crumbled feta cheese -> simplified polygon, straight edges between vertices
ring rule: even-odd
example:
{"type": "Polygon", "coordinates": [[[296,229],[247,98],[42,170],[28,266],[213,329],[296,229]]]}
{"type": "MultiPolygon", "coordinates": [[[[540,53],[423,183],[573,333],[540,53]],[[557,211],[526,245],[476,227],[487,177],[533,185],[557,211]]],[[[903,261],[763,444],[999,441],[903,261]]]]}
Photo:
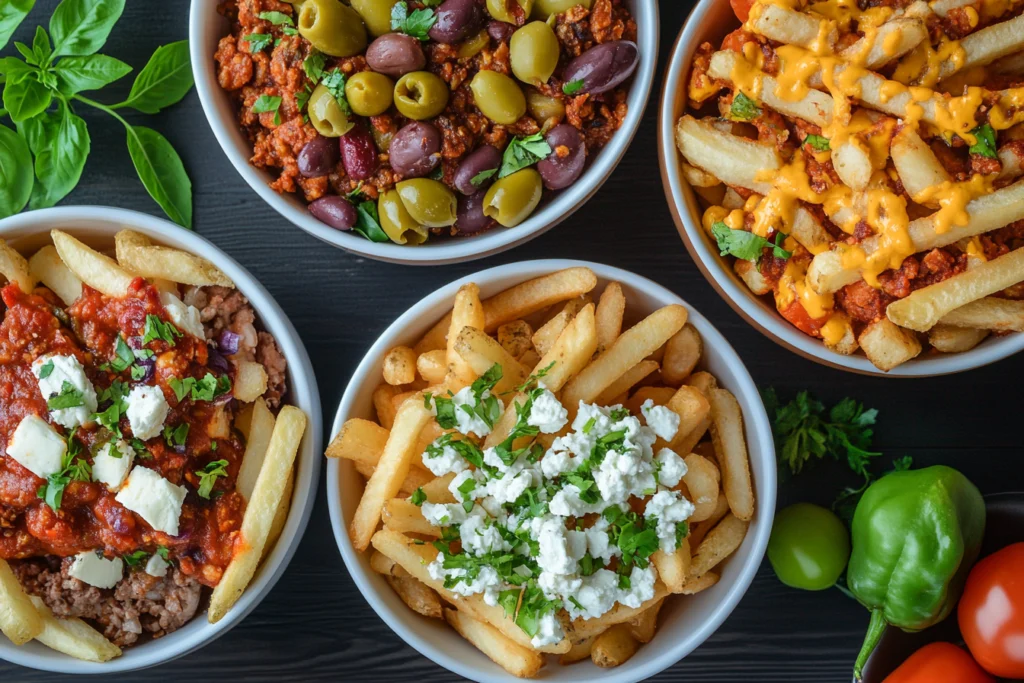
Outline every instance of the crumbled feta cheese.
{"type": "Polygon", "coordinates": [[[45,420],[33,414],[25,416],[18,425],[7,444],[7,454],[35,475],[43,479],[62,470],[62,460],[67,448],[67,443],[45,420]]]}
{"type": "Polygon", "coordinates": [[[642,569],[634,565],[631,570],[629,578],[630,588],[620,591],[617,601],[628,607],[635,608],[654,597],[654,586],[656,579],[655,571],[652,565],[642,569]]]}
{"type": "Polygon", "coordinates": [[[536,634],[531,639],[531,645],[536,648],[552,645],[560,642],[564,639],[565,635],[563,628],[555,613],[551,612],[544,615],[538,620],[538,629],[536,634]]]}
{"type": "Polygon", "coordinates": [[[425,450],[422,456],[423,464],[436,476],[443,476],[449,473],[458,473],[468,469],[468,464],[462,456],[451,446],[446,444],[442,448],[438,449],[432,447],[425,450]]]}
{"type": "Polygon", "coordinates": [[[149,559],[144,569],[145,572],[150,575],[156,577],[165,577],[170,566],[171,565],[158,554],[153,554],[149,559]]]}
{"type": "Polygon", "coordinates": [[[37,379],[41,394],[46,399],[62,394],[66,382],[73,390],[81,393],[81,405],[65,408],[51,410],[50,415],[55,422],[70,429],[92,421],[92,415],[97,411],[97,396],[94,386],[87,377],[81,363],[75,357],[55,354],[37,358],[32,364],[32,370],[37,379]]]}
{"type": "Polygon", "coordinates": [[[161,431],[169,410],[168,404],[160,387],[144,385],[137,385],[131,390],[126,399],[128,407],[126,412],[133,435],[138,439],[146,440],[156,437],[161,431]]]}
{"type": "Polygon", "coordinates": [[[574,470],[577,466],[576,461],[572,458],[571,454],[565,451],[557,451],[552,448],[548,450],[540,462],[541,470],[544,476],[550,479],[554,479],[567,472],[574,470]]]}
{"type": "Polygon", "coordinates": [[[619,580],[617,573],[604,569],[599,569],[592,576],[582,578],[582,585],[573,596],[581,607],[576,606],[572,601],[566,601],[565,607],[573,618],[581,617],[585,619],[595,618],[604,614],[612,608],[617,600],[620,592],[618,588],[619,580]]]}
{"type": "MultiPolygon", "coordinates": [[[[491,433],[491,428],[483,419],[470,409],[474,408],[478,402],[473,393],[471,385],[462,389],[451,397],[452,402],[455,408],[456,430],[463,435],[474,434],[479,437],[484,437],[491,433]]],[[[436,400],[432,399],[431,405],[432,414],[437,415],[436,400]]],[[[480,400],[488,399],[491,395],[490,391],[483,391],[480,400]]]]}
{"type": "Polygon", "coordinates": [[[564,427],[568,419],[568,412],[557,399],[551,391],[546,389],[533,400],[531,411],[527,419],[527,425],[538,427],[541,433],[556,433],[564,427]]]}
{"type": "Polygon", "coordinates": [[[658,480],[659,484],[670,488],[676,486],[688,470],[687,466],[682,458],[672,450],[667,448],[661,448],[656,455],[656,460],[660,467],[658,474],[658,480]]]}
{"type": "Polygon", "coordinates": [[[544,571],[565,575],[575,573],[578,561],[582,558],[586,551],[586,535],[582,532],[566,530],[562,518],[550,516],[542,519],[533,537],[538,541],[539,551],[537,559],[538,566],[544,571]]]}
{"type": "Polygon", "coordinates": [[[93,481],[105,484],[110,491],[117,492],[121,488],[132,466],[135,455],[134,449],[122,439],[103,444],[93,457],[92,476],[93,481]]]}
{"type": "Polygon", "coordinates": [[[601,501],[591,504],[582,501],[580,497],[580,488],[573,484],[569,484],[553,495],[549,503],[549,510],[551,514],[563,517],[580,517],[586,514],[602,511],[608,504],[601,501]]]}
{"type": "Polygon", "coordinates": [[[471,555],[484,555],[490,552],[501,551],[509,551],[513,548],[503,538],[499,530],[490,517],[480,506],[476,506],[473,511],[460,525],[459,532],[463,550],[471,555]]]}
{"type": "Polygon", "coordinates": [[[427,521],[436,526],[445,526],[461,524],[467,517],[467,513],[461,504],[433,504],[426,501],[421,507],[422,514],[427,521]]]}
{"type": "Polygon", "coordinates": [[[205,333],[200,314],[198,309],[183,302],[176,296],[169,292],[160,292],[160,301],[174,325],[180,330],[187,332],[201,340],[205,340],[205,333]]]}
{"type": "Polygon", "coordinates": [[[139,515],[154,529],[172,536],[177,536],[182,505],[187,492],[186,487],[175,485],[151,469],[141,466],[133,469],[124,485],[114,499],[129,510],[139,515]]]}
{"type": "Polygon", "coordinates": [[[449,485],[449,490],[455,498],[460,503],[475,499],[476,497],[482,497],[484,491],[478,491],[481,487],[484,481],[484,474],[475,470],[465,470],[455,476],[449,485]],[[475,480],[475,486],[469,493],[468,499],[463,493],[461,489],[468,480],[475,480]],[[473,494],[480,493],[479,496],[473,494]]]}
{"type": "Polygon", "coordinates": [[[656,406],[652,399],[648,399],[641,405],[641,411],[646,421],[647,425],[653,429],[657,436],[666,441],[671,441],[677,434],[680,422],[680,416],[669,408],[662,406],[656,406]]]}
{"type": "Polygon", "coordinates": [[[584,531],[587,537],[587,551],[593,558],[598,559],[607,564],[613,557],[621,555],[621,551],[618,547],[611,544],[611,540],[608,532],[609,524],[605,518],[601,517],[589,528],[584,531]]]}
{"type": "Polygon", "coordinates": [[[121,579],[123,575],[123,560],[119,557],[108,559],[100,556],[94,551],[86,551],[76,555],[68,571],[69,575],[89,585],[104,589],[113,588],[121,579]]]}
{"type": "Polygon", "coordinates": [[[582,585],[582,578],[572,575],[562,575],[551,572],[541,572],[537,582],[544,593],[546,598],[551,599],[559,599],[563,596],[571,595],[577,592],[582,585]]]}
{"type": "Polygon", "coordinates": [[[658,521],[657,530],[661,549],[666,552],[672,552],[677,547],[676,534],[676,527],[678,523],[685,521],[694,513],[695,507],[677,491],[667,490],[661,490],[654,494],[646,505],[644,515],[656,517],[658,521]]]}
{"type": "MultiPolygon", "coordinates": [[[[486,593],[488,589],[500,586],[502,582],[495,569],[488,566],[483,566],[474,579],[458,581],[451,586],[450,590],[460,595],[467,596],[482,593],[486,593]]],[[[437,558],[427,566],[428,575],[435,580],[442,581],[449,579],[455,579],[468,576],[468,571],[461,568],[446,569],[443,567],[444,555],[440,552],[437,558]]]]}

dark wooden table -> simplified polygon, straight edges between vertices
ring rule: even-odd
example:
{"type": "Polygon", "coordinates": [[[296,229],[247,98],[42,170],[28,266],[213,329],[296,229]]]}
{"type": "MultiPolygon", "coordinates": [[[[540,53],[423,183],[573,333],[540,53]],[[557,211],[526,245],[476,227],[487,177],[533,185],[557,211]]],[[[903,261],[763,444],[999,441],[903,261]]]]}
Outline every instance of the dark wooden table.
{"type": "MultiPolygon", "coordinates": [[[[422,269],[378,263],[330,248],[289,224],[261,201],[239,177],[218,148],[194,91],[180,104],[155,117],[127,116],[163,132],[180,153],[195,186],[195,229],[247,267],[277,299],[301,334],[317,371],[327,430],[350,374],[379,331],[425,294],[458,277],[498,264],[543,257],[567,257],[607,263],[638,272],[674,290],[711,319],[734,346],[761,387],[775,386],[785,398],[805,388],[829,403],[850,395],[881,411],[875,446],[888,458],[909,453],[919,467],[943,462],[960,469],[986,493],[1024,489],[1020,461],[1024,354],[968,374],[934,379],[902,380],[861,377],[816,365],[775,345],[742,321],[705,281],[681,243],[666,207],[657,165],[656,112],[662,77],[660,67],[653,96],[632,146],[602,191],[560,226],[527,245],[483,261],[422,269]]],[[[330,531],[325,491],[321,481],[313,515],[298,552],[277,587],[248,618],[212,646],[166,666],[117,679],[125,681],[236,679],[250,681],[314,680],[447,681],[456,677],[406,646],[371,610],[347,575],[330,531]]],[[[846,683],[868,619],[865,610],[836,590],[812,594],[789,589],[776,580],[766,560],[746,597],[722,627],[702,647],[656,679],[692,683],[751,681],[846,683]]],[[[92,135],[92,153],[81,182],[63,204],[108,204],[162,215],[135,177],[120,125],[101,113],[80,108],[92,135]]],[[[131,0],[104,51],[140,69],[156,46],[187,37],[188,0],[131,0]]],[[[850,478],[839,465],[824,463],[780,485],[779,504],[810,501],[827,505],[850,478]]],[[[662,66],[692,2],[662,2],[660,60],[662,66]]],[[[40,0],[16,38],[29,43],[36,24],[45,24],[57,0],[40,0]]],[[[0,681],[50,681],[59,678],[0,662],[0,681]]]]}

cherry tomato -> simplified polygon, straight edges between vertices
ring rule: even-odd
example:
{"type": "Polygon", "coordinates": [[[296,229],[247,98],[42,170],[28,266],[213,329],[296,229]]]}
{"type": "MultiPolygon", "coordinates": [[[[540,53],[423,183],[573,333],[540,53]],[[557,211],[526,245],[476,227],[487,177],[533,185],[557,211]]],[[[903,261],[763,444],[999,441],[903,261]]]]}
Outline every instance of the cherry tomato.
{"type": "Polygon", "coordinates": [[[958,609],[958,622],[965,641],[976,661],[987,671],[997,676],[1013,679],[1024,678],[1024,543],[1016,543],[996,552],[977,563],[969,575],[958,609]]]}
{"type": "Polygon", "coordinates": [[[938,681],[945,683],[994,683],[994,678],[983,671],[967,652],[953,644],[944,642],[935,642],[920,648],[882,682],[884,683],[934,683],[938,681]]]}
{"type": "Polygon", "coordinates": [[[737,18],[742,22],[746,22],[749,16],[750,11],[755,1],[756,0],[730,0],[730,4],[737,18]]]}

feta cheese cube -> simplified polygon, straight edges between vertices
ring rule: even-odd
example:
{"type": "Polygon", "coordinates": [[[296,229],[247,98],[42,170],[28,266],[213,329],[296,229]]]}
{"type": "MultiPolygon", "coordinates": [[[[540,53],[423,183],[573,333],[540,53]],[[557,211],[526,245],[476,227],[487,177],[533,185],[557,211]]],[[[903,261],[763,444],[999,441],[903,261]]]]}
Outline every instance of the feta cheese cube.
{"type": "Polygon", "coordinates": [[[172,536],[177,536],[182,504],[187,492],[185,487],[173,484],[151,469],[141,466],[132,470],[126,482],[116,496],[115,500],[129,510],[139,515],[154,529],[172,536]]]}
{"type": "Polygon", "coordinates": [[[105,443],[93,457],[92,474],[93,481],[105,484],[110,491],[117,492],[121,488],[132,466],[135,455],[134,449],[122,439],[105,443]]]}
{"type": "Polygon", "coordinates": [[[156,577],[165,577],[170,566],[171,565],[158,554],[153,554],[149,559],[144,569],[147,574],[156,577]]]}
{"type": "Polygon", "coordinates": [[[678,414],[666,407],[662,406],[656,406],[652,399],[648,399],[641,405],[641,411],[645,419],[648,426],[653,429],[657,436],[667,441],[671,441],[677,434],[681,418],[678,414]]]}
{"type": "Polygon", "coordinates": [[[424,451],[421,462],[436,476],[443,476],[449,473],[458,473],[468,469],[468,464],[462,456],[450,445],[444,445],[441,449],[436,448],[434,443],[424,451]]]}
{"type": "Polygon", "coordinates": [[[156,437],[161,431],[169,410],[168,404],[160,387],[144,385],[138,385],[132,388],[127,398],[127,415],[133,435],[142,440],[146,440],[156,437]]]}
{"type": "Polygon", "coordinates": [[[658,480],[659,484],[671,488],[676,486],[688,470],[686,463],[679,455],[672,450],[667,448],[661,448],[656,455],[656,461],[660,466],[658,474],[658,480]]]}
{"type": "Polygon", "coordinates": [[[92,586],[103,589],[113,588],[121,579],[123,575],[123,561],[119,556],[109,560],[93,551],[85,551],[77,555],[70,566],[69,575],[92,586]]]}
{"type": "Polygon", "coordinates": [[[70,429],[92,421],[92,416],[97,410],[97,395],[94,387],[86,375],[82,364],[73,356],[52,354],[38,358],[32,364],[32,370],[38,381],[40,391],[45,400],[62,393],[66,383],[75,390],[81,393],[81,405],[49,411],[54,422],[70,429]]]}
{"type": "Polygon", "coordinates": [[[538,427],[541,433],[557,433],[564,427],[568,419],[568,413],[551,391],[546,389],[533,401],[531,411],[527,420],[528,425],[538,427]]]}
{"type": "Polygon", "coordinates": [[[12,435],[7,445],[7,454],[35,475],[43,479],[62,470],[62,461],[67,449],[66,441],[43,419],[35,415],[28,415],[22,419],[12,435]]]}
{"type": "Polygon", "coordinates": [[[180,330],[188,333],[201,340],[205,340],[205,334],[199,310],[192,306],[186,304],[171,292],[160,292],[160,301],[174,325],[180,330]]]}
{"type": "Polygon", "coordinates": [[[559,643],[565,636],[562,626],[555,613],[551,612],[544,615],[538,620],[538,629],[536,634],[531,639],[531,645],[538,648],[559,643]]]}

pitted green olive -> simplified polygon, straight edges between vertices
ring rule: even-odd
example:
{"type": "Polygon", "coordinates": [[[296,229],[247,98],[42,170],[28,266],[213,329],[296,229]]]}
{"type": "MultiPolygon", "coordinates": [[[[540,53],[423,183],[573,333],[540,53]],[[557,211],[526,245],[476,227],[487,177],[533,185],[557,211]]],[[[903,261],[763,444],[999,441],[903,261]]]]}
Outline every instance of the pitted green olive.
{"type": "Polygon", "coordinates": [[[459,58],[465,59],[469,59],[475,56],[484,49],[489,46],[490,40],[490,36],[485,29],[480,31],[474,36],[469,37],[459,46],[458,53],[459,58]]]}
{"type": "Polygon", "coordinates": [[[565,116],[565,105],[560,99],[548,96],[532,88],[528,88],[526,93],[527,107],[530,114],[541,126],[543,133],[562,121],[565,116]]]}
{"type": "Polygon", "coordinates": [[[488,191],[484,199],[483,212],[505,227],[514,227],[528,218],[539,204],[542,194],[542,178],[534,168],[525,168],[495,182],[488,191]]]}
{"type": "Polygon", "coordinates": [[[298,22],[298,31],[305,38],[319,51],[331,56],[344,57],[355,55],[363,51],[367,45],[366,29],[360,16],[355,10],[337,0],[305,0],[299,11],[298,22]]]}
{"type": "Polygon", "coordinates": [[[349,131],[354,125],[332,94],[324,85],[320,84],[315,88],[308,101],[307,110],[310,122],[321,135],[328,137],[340,137],[349,131]]]}
{"type": "Polygon", "coordinates": [[[549,16],[567,11],[576,5],[582,5],[589,10],[592,4],[592,0],[535,0],[532,13],[532,17],[542,20],[547,20],[549,16]]]}
{"type": "Polygon", "coordinates": [[[457,200],[453,192],[441,182],[427,178],[415,178],[397,183],[396,188],[406,210],[413,220],[422,225],[430,228],[445,227],[455,224],[457,213],[457,200]]]}
{"type": "Polygon", "coordinates": [[[446,107],[449,96],[449,89],[444,80],[430,72],[424,71],[417,71],[403,75],[396,84],[394,90],[394,103],[399,112],[408,118],[415,120],[422,120],[431,118],[440,114],[446,107]]]}
{"type": "Polygon", "coordinates": [[[508,23],[517,24],[515,12],[509,9],[514,3],[519,5],[522,8],[523,16],[528,17],[533,9],[534,0],[486,0],[486,7],[488,12],[494,19],[508,23]]]}
{"type": "Polygon", "coordinates": [[[362,71],[351,76],[347,81],[345,87],[345,94],[352,110],[356,114],[362,116],[376,116],[385,112],[392,105],[394,87],[392,81],[385,75],[371,71],[362,71]]]}
{"type": "Polygon", "coordinates": [[[428,237],[428,230],[413,219],[404,206],[397,190],[390,190],[381,194],[378,201],[378,212],[382,228],[391,240],[398,244],[411,244],[416,245],[425,242],[428,237]]]}
{"type": "Polygon", "coordinates": [[[506,125],[510,125],[514,123],[526,113],[526,98],[518,84],[511,78],[495,71],[481,70],[474,77],[470,85],[476,105],[484,115],[496,123],[506,125]]]}
{"type": "Polygon", "coordinates": [[[513,73],[521,81],[532,84],[546,83],[557,66],[560,54],[559,42],[553,30],[544,21],[534,21],[516,30],[510,41],[510,62],[513,73]]]}
{"type": "Polygon", "coordinates": [[[393,7],[399,0],[351,0],[351,6],[362,18],[370,34],[376,37],[391,32],[391,12],[393,7]]]}

